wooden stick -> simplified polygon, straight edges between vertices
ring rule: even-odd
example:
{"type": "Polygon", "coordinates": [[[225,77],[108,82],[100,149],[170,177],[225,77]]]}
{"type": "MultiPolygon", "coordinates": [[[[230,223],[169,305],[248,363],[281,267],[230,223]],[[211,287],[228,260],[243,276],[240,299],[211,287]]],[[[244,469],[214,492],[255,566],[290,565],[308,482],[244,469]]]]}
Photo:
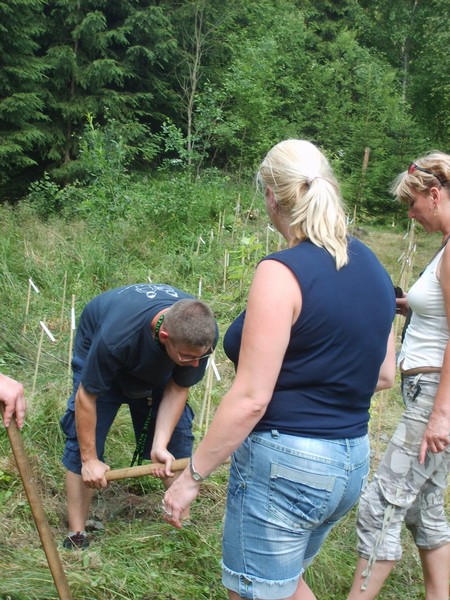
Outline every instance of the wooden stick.
{"type": "Polygon", "coordinates": [[[72,352],[73,346],[73,342],[74,332],[76,327],[75,318],[75,295],[72,295],[71,315],[70,334],[69,344],[68,361],[68,374],[70,379],[71,369],[72,352]]]}
{"type": "Polygon", "coordinates": [[[212,376],[213,372],[212,366],[212,362],[210,362],[207,367],[207,372],[205,388],[200,418],[199,423],[199,429],[202,430],[205,421],[205,430],[207,427],[209,416],[209,405],[211,401],[211,392],[213,380],[212,376]],[[205,416],[206,413],[206,419],[204,422],[205,416]]]}
{"type": "Polygon", "coordinates": [[[234,240],[234,237],[239,218],[241,205],[240,204],[240,193],[238,193],[238,197],[235,208],[235,212],[231,239],[234,240]]]}
{"type": "Polygon", "coordinates": [[[60,330],[62,333],[63,328],[64,320],[65,298],[66,299],[67,279],[67,271],[65,271],[64,278],[63,290],[62,301],[61,311],[60,326],[60,330]]]}
{"type": "Polygon", "coordinates": [[[225,250],[224,253],[224,264],[223,283],[223,289],[225,292],[226,288],[227,274],[227,270],[229,259],[229,254],[227,250],[225,250]]]}
{"type": "MultiPolygon", "coordinates": [[[[148,464],[142,465],[111,470],[105,473],[105,477],[107,481],[114,481],[127,478],[134,478],[152,474],[157,469],[163,468],[165,465],[158,463],[152,463],[148,464]]],[[[189,462],[189,458],[181,458],[173,461],[171,469],[173,472],[182,471],[185,469],[189,462]]]]}
{"type": "MultiPolygon", "coordinates": [[[[26,455],[22,439],[14,418],[12,419],[7,431],[10,443],[24,488],[29,502],[47,560],[60,600],[72,600],[72,596],[62,565],[50,527],[48,523],[36,483],[36,477],[32,471],[26,455]]],[[[0,401],[0,412],[3,416],[4,410],[4,404],[0,401]]]]}
{"type": "Polygon", "coordinates": [[[40,321],[41,332],[40,339],[38,347],[36,362],[31,396],[34,397],[35,390],[37,378],[42,347],[43,341],[43,336],[45,332],[52,342],[55,342],[55,339],[53,335],[49,330],[44,321],[40,321]]]}
{"type": "Polygon", "coordinates": [[[31,279],[29,279],[28,284],[27,300],[26,304],[24,321],[23,328],[23,333],[27,332],[26,331],[26,328],[30,303],[31,295],[31,279]]]}
{"type": "MultiPolygon", "coordinates": [[[[105,475],[107,481],[115,481],[127,478],[134,478],[152,474],[156,469],[160,469],[164,467],[164,465],[159,463],[150,463],[148,464],[111,470],[106,472],[105,475]]],[[[182,471],[189,465],[189,457],[174,460],[171,468],[172,472],[177,472],[182,471]]],[[[228,458],[223,464],[227,464],[230,462],[228,458]]]]}
{"type": "Polygon", "coordinates": [[[43,342],[44,331],[42,327],[41,329],[40,339],[39,341],[36,360],[35,367],[34,377],[33,380],[31,396],[33,398],[34,396],[37,379],[39,366],[40,359],[43,342]]]}

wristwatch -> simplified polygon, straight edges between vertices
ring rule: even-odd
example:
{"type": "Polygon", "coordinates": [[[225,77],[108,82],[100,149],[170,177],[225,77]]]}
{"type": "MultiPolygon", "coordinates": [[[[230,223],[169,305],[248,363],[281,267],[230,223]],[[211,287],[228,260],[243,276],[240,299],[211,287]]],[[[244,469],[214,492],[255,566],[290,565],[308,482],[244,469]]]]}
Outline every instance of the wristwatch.
{"type": "Polygon", "coordinates": [[[204,481],[207,477],[202,477],[195,469],[195,467],[193,462],[193,458],[191,455],[189,462],[190,471],[192,476],[195,481],[200,482],[204,481]]]}

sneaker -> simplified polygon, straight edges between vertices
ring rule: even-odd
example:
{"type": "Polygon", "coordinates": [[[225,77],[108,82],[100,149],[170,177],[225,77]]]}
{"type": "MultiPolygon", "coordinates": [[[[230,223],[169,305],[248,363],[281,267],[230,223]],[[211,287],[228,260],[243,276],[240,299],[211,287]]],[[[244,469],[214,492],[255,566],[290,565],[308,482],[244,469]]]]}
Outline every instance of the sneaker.
{"type": "Polygon", "coordinates": [[[78,532],[70,536],[66,537],[62,544],[65,549],[85,549],[89,547],[89,540],[85,533],[78,532]]]}

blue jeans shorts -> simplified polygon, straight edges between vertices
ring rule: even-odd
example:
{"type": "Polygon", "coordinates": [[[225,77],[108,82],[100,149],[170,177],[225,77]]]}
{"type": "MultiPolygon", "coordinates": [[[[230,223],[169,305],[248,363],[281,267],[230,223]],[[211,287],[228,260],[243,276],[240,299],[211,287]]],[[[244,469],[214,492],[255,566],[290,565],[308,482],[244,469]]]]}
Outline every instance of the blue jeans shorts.
{"type": "Polygon", "coordinates": [[[223,539],[222,581],[225,587],[246,599],[277,600],[291,596],[295,591],[305,568],[311,563],[332,528],[356,503],[368,477],[370,452],[368,436],[353,439],[329,440],[299,437],[283,434],[275,431],[252,433],[232,456],[223,539]]]}
{"type": "MultiPolygon", "coordinates": [[[[122,404],[127,404],[130,410],[135,436],[137,443],[150,411],[149,398],[135,399],[130,399],[124,396],[118,388],[113,387],[106,395],[97,397],[96,406],[97,413],[96,436],[96,444],[97,456],[101,461],[105,461],[104,453],[106,438],[119,409],[122,404]]],[[[66,442],[62,459],[64,466],[70,471],[77,474],[81,474],[81,460],[75,422],[75,396],[79,385],[83,363],[82,359],[75,356],[72,361],[73,379],[73,392],[68,401],[67,409],[61,420],[61,426],[66,438],[66,442]]],[[[194,414],[191,407],[187,404],[172,435],[168,448],[175,458],[189,457],[192,453],[194,438],[192,431],[192,425],[194,414]]],[[[150,459],[150,453],[152,445],[158,407],[164,391],[165,383],[152,391],[151,406],[152,412],[146,441],[143,451],[144,458],[150,459]]],[[[134,449],[130,449],[130,461],[133,454],[134,449]]]]}

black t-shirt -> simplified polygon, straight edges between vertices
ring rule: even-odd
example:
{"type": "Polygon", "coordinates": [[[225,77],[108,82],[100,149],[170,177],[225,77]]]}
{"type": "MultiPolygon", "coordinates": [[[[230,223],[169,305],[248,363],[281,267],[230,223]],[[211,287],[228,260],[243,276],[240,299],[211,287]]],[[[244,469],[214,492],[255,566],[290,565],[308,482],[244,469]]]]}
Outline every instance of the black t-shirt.
{"type": "Polygon", "coordinates": [[[110,290],[98,296],[88,303],[81,315],[74,343],[74,354],[85,361],[80,380],[87,392],[97,395],[104,395],[113,385],[117,385],[127,398],[142,398],[150,395],[152,390],[171,376],[176,384],[182,387],[190,387],[202,380],[208,360],[202,360],[198,367],[187,366],[183,367],[178,366],[170,359],[165,350],[157,345],[152,336],[150,323],[157,313],[182,299],[194,297],[167,284],[136,284],[110,290]]]}

